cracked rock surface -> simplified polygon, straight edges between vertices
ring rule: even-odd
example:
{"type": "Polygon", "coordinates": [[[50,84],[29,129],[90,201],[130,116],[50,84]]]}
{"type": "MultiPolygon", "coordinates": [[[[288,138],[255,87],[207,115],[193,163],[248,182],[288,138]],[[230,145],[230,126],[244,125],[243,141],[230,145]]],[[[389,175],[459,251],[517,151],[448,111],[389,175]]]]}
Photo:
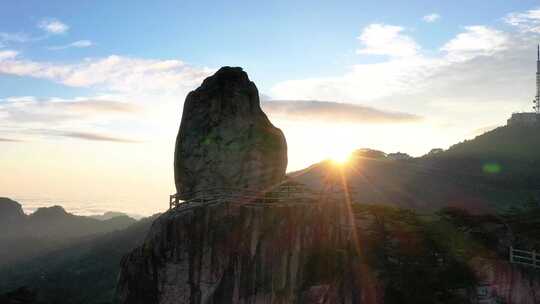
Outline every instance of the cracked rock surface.
{"type": "Polygon", "coordinates": [[[240,67],[223,67],[213,75],[204,80],[201,86],[188,94],[185,101],[181,123],[176,142],[174,160],[174,172],[177,191],[184,200],[192,198],[197,191],[219,188],[237,188],[255,190],[270,188],[284,179],[287,165],[287,145],[283,133],[271,123],[261,108],[258,91],[254,83],[250,81],[247,74],[240,67]]]}

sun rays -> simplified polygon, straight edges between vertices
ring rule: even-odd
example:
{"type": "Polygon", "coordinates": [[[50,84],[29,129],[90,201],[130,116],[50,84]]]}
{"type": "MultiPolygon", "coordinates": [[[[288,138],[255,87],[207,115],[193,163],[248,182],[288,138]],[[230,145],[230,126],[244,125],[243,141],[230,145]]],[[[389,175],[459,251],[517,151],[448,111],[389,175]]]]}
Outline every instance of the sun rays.
{"type": "Polygon", "coordinates": [[[351,159],[351,154],[353,153],[349,150],[345,149],[337,149],[333,151],[332,151],[328,157],[332,162],[333,163],[339,166],[343,166],[347,164],[351,159]]]}

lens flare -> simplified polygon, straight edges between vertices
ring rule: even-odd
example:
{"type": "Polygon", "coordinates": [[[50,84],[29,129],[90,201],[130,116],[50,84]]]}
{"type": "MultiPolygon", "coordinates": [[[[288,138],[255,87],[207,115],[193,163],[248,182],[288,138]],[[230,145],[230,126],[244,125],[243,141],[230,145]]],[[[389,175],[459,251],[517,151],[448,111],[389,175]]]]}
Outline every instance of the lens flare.
{"type": "Polygon", "coordinates": [[[330,157],[330,158],[334,163],[342,165],[348,162],[350,158],[350,152],[348,151],[341,151],[337,152],[334,152],[330,157]]]}

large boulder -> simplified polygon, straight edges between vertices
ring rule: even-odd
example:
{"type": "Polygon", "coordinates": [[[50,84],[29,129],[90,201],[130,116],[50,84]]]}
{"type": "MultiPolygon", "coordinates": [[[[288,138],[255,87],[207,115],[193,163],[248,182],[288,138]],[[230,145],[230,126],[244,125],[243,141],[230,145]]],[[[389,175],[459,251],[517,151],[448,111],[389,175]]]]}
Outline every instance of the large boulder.
{"type": "Polygon", "coordinates": [[[180,128],[176,141],[174,160],[175,183],[177,191],[181,199],[189,199],[195,196],[197,192],[213,189],[238,189],[261,190],[269,189],[278,184],[284,179],[287,162],[287,147],[285,138],[281,130],[273,126],[261,108],[257,87],[240,67],[223,67],[212,76],[205,79],[201,86],[188,94],[184,106],[180,128]]]}

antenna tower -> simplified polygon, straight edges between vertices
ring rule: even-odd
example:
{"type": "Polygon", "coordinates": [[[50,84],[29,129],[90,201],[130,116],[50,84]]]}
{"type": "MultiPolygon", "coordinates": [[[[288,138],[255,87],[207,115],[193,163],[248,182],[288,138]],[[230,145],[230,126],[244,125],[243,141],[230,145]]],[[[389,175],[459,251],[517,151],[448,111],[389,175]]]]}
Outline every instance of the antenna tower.
{"type": "Polygon", "coordinates": [[[535,113],[540,114],[540,43],[537,48],[537,63],[536,82],[536,94],[534,100],[533,99],[534,104],[533,108],[535,113]]]}

